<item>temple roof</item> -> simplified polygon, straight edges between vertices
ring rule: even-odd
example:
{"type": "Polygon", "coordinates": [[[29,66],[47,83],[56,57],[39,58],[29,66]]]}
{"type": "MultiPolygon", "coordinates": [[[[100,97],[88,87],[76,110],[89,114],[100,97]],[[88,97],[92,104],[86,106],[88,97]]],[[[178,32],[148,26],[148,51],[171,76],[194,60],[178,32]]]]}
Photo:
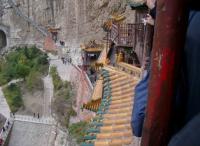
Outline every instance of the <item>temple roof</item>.
{"type": "Polygon", "coordinates": [[[79,47],[83,48],[81,49],[87,52],[101,52],[103,49],[103,45],[101,44],[96,43],[96,41],[94,40],[90,40],[87,44],[83,44],[79,47]]]}
{"type": "Polygon", "coordinates": [[[87,133],[84,138],[85,142],[80,145],[83,146],[110,146],[119,145],[117,146],[133,145],[135,141],[132,132],[130,124],[131,120],[131,114],[133,106],[134,93],[134,89],[139,79],[138,74],[141,70],[135,67],[124,65],[123,63],[121,67],[129,69],[135,69],[135,74],[130,74],[121,70],[126,70],[124,69],[108,66],[104,67],[101,73],[103,77],[103,93],[101,101],[98,100],[98,105],[96,100],[93,107],[90,102],[90,108],[94,108],[97,109],[96,117],[93,118],[90,123],[88,128],[87,133]]]}

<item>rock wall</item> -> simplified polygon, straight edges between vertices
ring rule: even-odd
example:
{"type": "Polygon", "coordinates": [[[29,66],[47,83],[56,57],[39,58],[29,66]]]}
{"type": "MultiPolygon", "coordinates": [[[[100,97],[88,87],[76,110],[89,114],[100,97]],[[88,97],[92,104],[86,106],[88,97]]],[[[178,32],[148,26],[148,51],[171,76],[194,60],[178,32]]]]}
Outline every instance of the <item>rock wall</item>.
{"type": "MultiPolygon", "coordinates": [[[[82,42],[92,39],[96,39],[101,40],[105,35],[101,27],[103,23],[109,16],[112,12],[117,11],[125,11],[127,7],[124,0],[61,0],[13,0],[18,8],[22,11],[22,13],[28,17],[40,26],[44,28],[50,27],[55,28],[61,28],[58,32],[58,40],[64,40],[67,46],[79,46],[81,41],[82,42]]],[[[9,47],[20,44],[34,44],[42,46],[44,40],[44,36],[29,23],[21,17],[17,15],[13,8],[8,5],[7,0],[0,0],[1,7],[0,16],[0,30],[1,26],[5,26],[9,28],[10,35],[9,38],[9,47]]]]}

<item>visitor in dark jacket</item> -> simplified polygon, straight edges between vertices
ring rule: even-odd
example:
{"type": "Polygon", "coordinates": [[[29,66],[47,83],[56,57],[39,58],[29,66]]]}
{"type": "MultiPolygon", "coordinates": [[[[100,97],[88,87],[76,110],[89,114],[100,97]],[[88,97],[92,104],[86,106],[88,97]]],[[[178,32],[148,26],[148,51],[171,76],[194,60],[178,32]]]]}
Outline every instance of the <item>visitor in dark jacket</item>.
{"type": "MultiPolygon", "coordinates": [[[[199,137],[200,129],[198,128],[200,124],[200,115],[199,117],[200,109],[200,65],[199,61],[200,55],[200,28],[199,30],[200,24],[200,12],[198,6],[194,4],[190,10],[187,33],[186,36],[186,41],[184,50],[183,54],[182,67],[182,75],[179,90],[180,94],[177,95],[175,99],[177,101],[175,105],[176,112],[181,115],[179,120],[182,124],[183,129],[178,132],[170,141],[169,146],[200,146],[200,141],[199,137]],[[188,138],[186,141],[186,137],[188,138]],[[178,110],[176,109],[181,108],[178,110]]],[[[133,110],[132,121],[133,133],[137,136],[141,136],[147,101],[147,96],[148,90],[143,87],[148,87],[148,82],[146,82],[147,78],[143,78],[146,79],[140,82],[136,87],[135,100],[135,106],[133,110]],[[140,104],[139,108],[136,104],[140,104]],[[140,98],[136,97],[140,96],[140,98]]]]}
{"type": "MultiPolygon", "coordinates": [[[[145,115],[145,111],[147,103],[148,90],[148,86],[150,70],[150,57],[152,46],[150,45],[148,49],[149,51],[149,56],[146,60],[143,68],[144,70],[142,74],[142,78],[140,82],[136,85],[135,89],[134,102],[133,108],[131,121],[132,131],[135,136],[140,137],[141,137],[142,133],[143,124],[145,115]]],[[[154,26],[154,21],[156,14],[155,15],[156,9],[155,4],[155,0],[147,0],[146,4],[150,9],[150,14],[148,14],[146,19],[143,21],[149,25],[154,26]]],[[[153,38],[153,32],[152,35],[151,37],[153,38]]],[[[152,40],[150,37],[149,39],[152,41],[152,40]]]]}

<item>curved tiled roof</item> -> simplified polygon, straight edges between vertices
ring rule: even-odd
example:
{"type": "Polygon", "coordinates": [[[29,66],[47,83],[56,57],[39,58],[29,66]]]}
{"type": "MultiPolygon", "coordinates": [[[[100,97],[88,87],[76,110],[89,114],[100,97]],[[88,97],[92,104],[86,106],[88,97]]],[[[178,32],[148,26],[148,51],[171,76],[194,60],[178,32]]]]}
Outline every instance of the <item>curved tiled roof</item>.
{"type": "Polygon", "coordinates": [[[130,145],[134,142],[131,128],[130,124],[131,118],[131,114],[133,105],[134,89],[138,79],[133,76],[122,71],[120,71],[113,67],[105,67],[102,71],[103,81],[103,96],[95,118],[93,118],[89,125],[89,129],[87,130],[87,134],[84,138],[85,142],[80,145],[83,146],[119,146],[130,145]]]}

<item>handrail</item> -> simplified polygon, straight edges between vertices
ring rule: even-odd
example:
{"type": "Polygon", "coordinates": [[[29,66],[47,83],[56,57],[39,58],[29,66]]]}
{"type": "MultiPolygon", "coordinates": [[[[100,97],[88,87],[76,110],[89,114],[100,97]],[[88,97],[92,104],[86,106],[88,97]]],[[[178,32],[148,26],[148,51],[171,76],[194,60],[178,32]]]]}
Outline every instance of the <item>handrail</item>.
{"type": "Polygon", "coordinates": [[[141,69],[132,65],[128,64],[124,62],[120,62],[115,65],[118,67],[118,68],[123,70],[129,73],[129,74],[133,74],[135,76],[140,78],[142,71],[141,69]]]}
{"type": "Polygon", "coordinates": [[[8,118],[10,119],[7,119],[3,127],[5,128],[1,130],[0,135],[0,139],[4,141],[2,141],[2,146],[4,145],[7,139],[11,129],[12,129],[13,123],[14,123],[14,119],[12,118],[8,118]]]}

